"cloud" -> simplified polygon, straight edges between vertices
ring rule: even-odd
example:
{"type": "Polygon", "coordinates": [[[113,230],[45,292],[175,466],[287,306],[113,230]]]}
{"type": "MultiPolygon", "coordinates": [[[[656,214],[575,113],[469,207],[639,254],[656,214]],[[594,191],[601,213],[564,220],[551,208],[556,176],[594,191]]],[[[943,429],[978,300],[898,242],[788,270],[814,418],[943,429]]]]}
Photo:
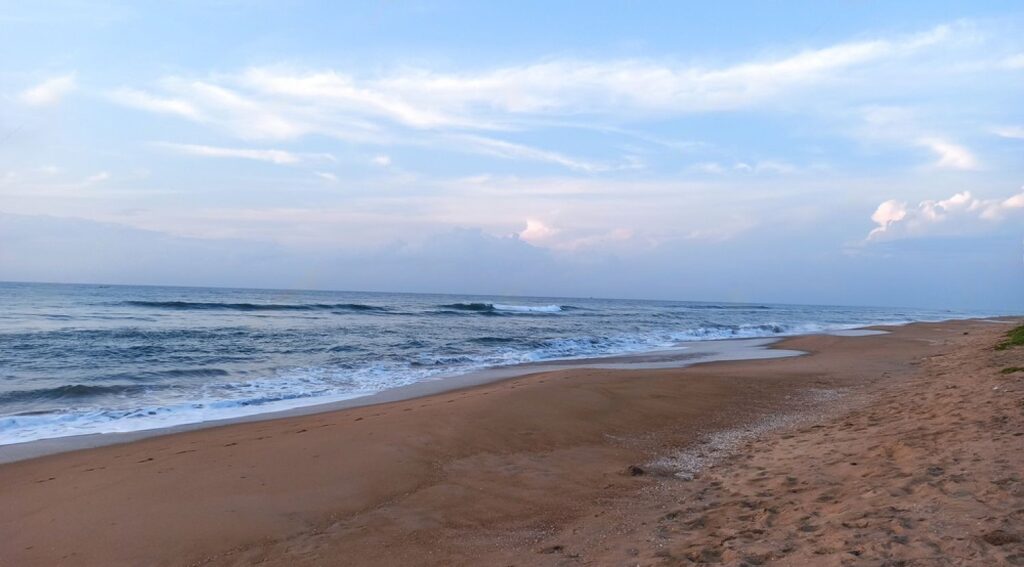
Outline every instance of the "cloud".
{"type": "Polygon", "coordinates": [[[1024,52],[1019,54],[1013,55],[1005,58],[1002,62],[1002,66],[1009,69],[1024,69],[1024,52]]]}
{"type": "Polygon", "coordinates": [[[389,155],[380,154],[382,155],[377,155],[372,158],[371,161],[372,164],[380,167],[387,167],[391,165],[392,161],[389,155]]]}
{"type": "Polygon", "coordinates": [[[529,146],[486,137],[471,135],[463,135],[453,139],[465,143],[467,148],[471,148],[480,153],[510,159],[519,159],[550,163],[563,166],[578,171],[591,172],[607,171],[618,167],[578,159],[556,152],[539,149],[529,146]]]}
{"type": "Polygon", "coordinates": [[[111,177],[108,171],[102,171],[90,176],[85,179],[85,184],[90,185],[103,182],[109,180],[111,177]]]}
{"type": "Polygon", "coordinates": [[[419,107],[414,103],[369,85],[360,85],[350,76],[334,71],[324,71],[300,74],[276,72],[272,69],[254,68],[244,72],[240,78],[241,84],[263,94],[310,101],[335,108],[342,111],[379,116],[417,128],[427,128],[442,125],[468,125],[453,117],[448,116],[426,107],[419,107]]]}
{"type": "Polygon", "coordinates": [[[559,59],[474,73],[449,74],[412,70],[370,81],[370,90],[444,109],[448,115],[464,116],[469,109],[497,111],[508,114],[542,114],[570,110],[574,113],[603,113],[625,111],[678,115],[686,113],[747,108],[792,90],[815,85],[853,67],[900,58],[945,41],[955,34],[953,27],[941,26],[927,32],[890,40],[882,39],[843,43],[784,56],[759,59],[716,68],[640,60],[595,61],[559,59]]]}
{"type": "Polygon", "coordinates": [[[905,148],[926,149],[937,158],[928,165],[936,169],[957,170],[976,170],[981,168],[980,160],[969,148],[950,139],[949,135],[943,133],[935,126],[941,119],[927,115],[918,108],[911,106],[879,106],[871,105],[860,109],[856,112],[858,124],[851,132],[854,137],[860,139],[872,153],[889,148],[905,148]]]}
{"type": "Polygon", "coordinates": [[[230,148],[201,145],[160,142],[155,145],[183,154],[203,157],[218,158],[231,158],[261,161],[281,165],[296,165],[306,162],[332,162],[336,161],[333,155],[325,153],[298,153],[276,149],[258,149],[230,148]]]}
{"type": "MultiPolygon", "coordinates": [[[[158,94],[131,88],[120,88],[107,93],[108,99],[115,103],[128,107],[160,114],[176,115],[194,122],[211,125],[244,139],[255,139],[290,140],[310,133],[324,130],[324,126],[318,127],[312,126],[316,118],[308,109],[294,108],[278,108],[274,101],[258,101],[242,95],[227,87],[196,80],[188,81],[172,77],[161,80],[161,85],[168,94],[158,94]]],[[[323,117],[323,124],[331,124],[327,117],[323,117]]]]}
{"type": "Polygon", "coordinates": [[[966,170],[973,170],[978,169],[978,161],[971,151],[963,146],[953,143],[943,139],[926,137],[918,140],[920,145],[929,149],[938,156],[938,160],[934,165],[939,168],[943,169],[966,170]]]}
{"type": "Polygon", "coordinates": [[[76,81],[74,73],[45,80],[41,83],[22,92],[19,97],[22,102],[32,106],[51,106],[58,103],[62,98],[76,89],[76,81]]]}
{"type": "MultiPolygon", "coordinates": [[[[569,127],[574,123],[592,125],[602,119],[618,123],[698,113],[760,109],[777,104],[791,107],[813,92],[816,98],[843,101],[877,97],[894,82],[878,80],[878,75],[907,74],[907,70],[934,69],[934,65],[907,65],[912,57],[928,57],[947,47],[955,48],[962,36],[973,34],[969,26],[956,24],[913,34],[844,42],[811,49],[763,54],[746,60],[714,64],[663,59],[579,59],[558,57],[503,66],[461,71],[401,67],[374,74],[327,68],[308,69],[285,66],[259,66],[201,77],[164,77],[146,90],[125,87],[108,93],[111,101],[134,108],[187,118],[246,140],[292,141],[308,135],[321,135],[353,142],[388,146],[400,144],[490,155],[501,158],[554,164],[581,172],[605,172],[644,167],[634,154],[604,164],[572,156],[566,152],[533,147],[500,138],[495,132],[523,131],[550,126],[553,119],[569,127]]],[[[786,173],[789,165],[762,163],[762,172],[786,173]]],[[[947,158],[942,164],[964,164],[963,159],[947,158]]],[[[970,54],[955,52],[960,59],[970,54]]]]}
{"type": "Polygon", "coordinates": [[[727,171],[725,166],[717,162],[703,162],[692,165],[690,169],[703,173],[719,175],[723,174],[727,171]]]}
{"type": "Polygon", "coordinates": [[[554,227],[542,221],[530,217],[526,222],[526,227],[512,236],[537,247],[564,252],[578,252],[586,249],[601,248],[606,249],[619,243],[624,243],[633,239],[635,235],[633,230],[625,228],[615,228],[608,230],[567,230],[554,227]]]}
{"type": "Polygon", "coordinates": [[[1002,126],[993,128],[992,132],[998,136],[1005,138],[1018,139],[1024,139],[1024,127],[1018,126],[1002,126]]]}
{"type": "Polygon", "coordinates": [[[198,121],[203,119],[202,115],[196,107],[190,102],[183,100],[156,96],[142,91],[128,88],[121,88],[108,93],[109,99],[119,104],[156,113],[171,114],[198,121]]]}
{"type": "Polygon", "coordinates": [[[558,230],[548,226],[541,221],[534,219],[527,219],[525,229],[517,233],[518,238],[534,244],[542,243],[548,240],[559,232],[558,230]]]}
{"type": "Polygon", "coordinates": [[[692,170],[707,174],[722,175],[731,171],[749,174],[774,174],[779,175],[796,173],[799,169],[795,166],[785,162],[773,160],[762,160],[751,163],[745,162],[735,162],[731,166],[718,162],[703,162],[695,164],[689,168],[692,170]]]}
{"type": "Polygon", "coordinates": [[[882,202],[870,217],[878,226],[869,233],[868,240],[872,241],[940,235],[956,235],[990,230],[1008,219],[1024,215],[1024,187],[1021,192],[1004,199],[978,199],[967,191],[958,193],[947,199],[922,201],[915,207],[910,207],[907,203],[894,200],[882,202]]]}
{"type": "Polygon", "coordinates": [[[328,172],[321,172],[317,171],[319,172],[314,172],[317,176],[326,181],[332,183],[338,183],[338,178],[335,174],[328,172]]]}

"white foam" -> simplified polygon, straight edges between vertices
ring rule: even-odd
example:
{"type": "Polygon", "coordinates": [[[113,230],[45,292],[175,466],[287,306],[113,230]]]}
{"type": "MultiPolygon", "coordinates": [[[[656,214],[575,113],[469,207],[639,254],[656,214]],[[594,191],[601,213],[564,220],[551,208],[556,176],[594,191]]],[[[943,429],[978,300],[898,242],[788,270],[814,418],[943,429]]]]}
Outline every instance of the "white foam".
{"type": "Polygon", "coordinates": [[[519,305],[497,304],[492,304],[493,308],[498,311],[517,312],[555,313],[562,311],[562,306],[553,304],[551,305],[541,305],[537,306],[531,305],[519,305]]]}
{"type": "MultiPolygon", "coordinates": [[[[770,323],[697,327],[676,332],[596,337],[557,338],[527,351],[521,348],[497,349],[481,357],[424,357],[423,366],[413,368],[395,364],[378,364],[356,369],[297,368],[272,377],[241,382],[213,384],[205,390],[192,392],[187,399],[142,399],[132,408],[79,407],[52,413],[0,417],[0,445],[86,434],[140,431],[249,416],[364,397],[415,383],[483,369],[535,362],[585,359],[600,356],[641,353],[678,346],[680,342],[781,336],[827,332],[840,332],[865,325],[820,323],[780,324],[770,323]]],[[[559,305],[495,305],[494,310],[551,313],[562,311],[559,305]]],[[[907,322],[886,321],[889,325],[907,322]]]]}

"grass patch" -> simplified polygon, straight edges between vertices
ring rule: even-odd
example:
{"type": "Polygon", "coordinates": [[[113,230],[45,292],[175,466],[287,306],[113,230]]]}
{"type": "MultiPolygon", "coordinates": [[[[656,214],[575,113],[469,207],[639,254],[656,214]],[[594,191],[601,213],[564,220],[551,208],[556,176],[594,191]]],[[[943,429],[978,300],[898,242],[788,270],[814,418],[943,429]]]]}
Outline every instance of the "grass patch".
{"type": "Polygon", "coordinates": [[[1000,370],[1000,374],[1010,374],[1018,372],[1024,372],[1024,367],[1012,366],[1014,367],[1007,367],[1000,370]]]}
{"type": "Polygon", "coordinates": [[[1012,347],[1024,345],[1024,324],[1010,331],[1007,335],[1007,339],[995,346],[996,350],[1004,350],[1012,347]]]}

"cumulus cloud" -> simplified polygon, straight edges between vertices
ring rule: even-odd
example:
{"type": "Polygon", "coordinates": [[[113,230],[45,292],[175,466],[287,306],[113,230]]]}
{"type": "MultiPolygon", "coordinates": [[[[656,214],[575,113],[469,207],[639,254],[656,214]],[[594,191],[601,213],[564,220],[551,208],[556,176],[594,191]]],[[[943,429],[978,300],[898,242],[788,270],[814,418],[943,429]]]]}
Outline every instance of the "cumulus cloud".
{"type": "Polygon", "coordinates": [[[295,165],[305,162],[332,162],[336,161],[333,155],[325,153],[299,153],[276,149],[254,149],[218,147],[203,145],[171,143],[162,142],[155,145],[182,154],[213,158],[231,158],[261,161],[281,165],[295,165]]]}
{"type": "Polygon", "coordinates": [[[968,191],[958,193],[947,199],[922,201],[915,206],[896,200],[882,202],[870,218],[879,225],[868,234],[869,241],[939,235],[955,235],[983,231],[997,226],[1008,219],[1024,216],[1024,187],[1021,192],[1004,199],[983,199],[975,197],[968,191]]]}
{"type": "Polygon", "coordinates": [[[548,226],[541,221],[534,219],[527,219],[525,229],[517,233],[518,238],[534,244],[539,244],[549,240],[559,232],[557,229],[548,226]]]}
{"type": "Polygon", "coordinates": [[[76,89],[76,80],[74,74],[70,74],[52,78],[44,81],[39,84],[24,91],[20,95],[20,100],[26,104],[33,106],[50,106],[59,102],[62,98],[76,89]]]}

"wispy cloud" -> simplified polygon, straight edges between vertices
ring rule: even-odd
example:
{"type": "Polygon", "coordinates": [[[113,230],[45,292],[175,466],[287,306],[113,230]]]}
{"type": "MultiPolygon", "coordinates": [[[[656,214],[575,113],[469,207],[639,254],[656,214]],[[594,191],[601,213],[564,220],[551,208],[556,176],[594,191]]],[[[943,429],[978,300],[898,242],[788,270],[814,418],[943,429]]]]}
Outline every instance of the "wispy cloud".
{"type": "MultiPolygon", "coordinates": [[[[918,57],[929,57],[973,32],[960,25],[941,26],[919,33],[846,42],[716,65],[688,63],[665,59],[614,59],[608,60],[553,58],[502,67],[459,72],[403,67],[373,75],[336,69],[307,69],[285,66],[262,66],[202,77],[166,77],[144,90],[137,86],[112,90],[108,98],[116,103],[151,112],[175,115],[205,124],[244,140],[292,141],[314,134],[357,143],[380,145],[440,146],[445,149],[554,164],[579,172],[598,172],[641,167],[637,157],[624,155],[607,164],[578,158],[563,150],[542,149],[507,140],[502,132],[542,128],[553,121],[620,124],[651,118],[713,112],[761,109],[777,104],[791,107],[812,92],[819,99],[846,101],[876,97],[890,87],[887,81],[876,80],[878,73],[936,68],[932,65],[909,65],[918,57]]],[[[971,161],[949,154],[939,160],[943,167],[963,167],[971,161]]],[[[766,163],[763,172],[774,169],[766,163]]]]}
{"type": "Polygon", "coordinates": [[[203,118],[196,106],[185,100],[158,96],[139,90],[128,88],[119,88],[108,93],[109,98],[114,102],[130,107],[151,112],[176,115],[192,120],[202,120],[203,118]]]}
{"type": "Polygon", "coordinates": [[[100,183],[109,180],[112,176],[106,171],[102,171],[95,174],[89,176],[85,179],[84,184],[89,185],[100,183]]]}
{"type": "Polygon", "coordinates": [[[33,106],[50,106],[58,103],[68,94],[72,92],[77,88],[76,79],[74,74],[67,74],[46,80],[24,91],[20,95],[20,100],[26,104],[33,106]]]}
{"type": "Polygon", "coordinates": [[[716,175],[723,175],[732,172],[747,174],[773,174],[777,175],[797,173],[801,168],[786,162],[775,160],[760,160],[751,162],[739,161],[735,162],[730,165],[718,162],[700,162],[693,165],[689,168],[697,172],[716,175]]]}
{"type": "Polygon", "coordinates": [[[482,136],[470,135],[461,135],[453,138],[473,151],[510,159],[521,159],[556,164],[574,170],[585,172],[592,172],[607,171],[620,166],[615,166],[582,160],[556,152],[544,150],[521,144],[514,143],[482,136]]]}
{"type": "Polygon", "coordinates": [[[768,57],[718,68],[640,60],[591,61],[559,59],[474,73],[450,74],[413,70],[369,81],[368,90],[404,100],[417,100],[421,105],[445,110],[442,115],[465,116],[474,108],[486,117],[486,111],[498,111],[505,114],[538,114],[571,111],[575,113],[600,113],[629,111],[674,114],[747,108],[796,89],[814,86],[854,67],[900,58],[945,41],[956,34],[954,28],[942,26],[926,32],[899,38],[844,43],[773,58],[768,57]]]}
{"type": "Polygon", "coordinates": [[[1024,139],[1024,127],[1018,126],[1000,126],[992,129],[992,133],[1004,138],[1019,139],[1024,139]]]}
{"type": "Polygon", "coordinates": [[[333,155],[325,153],[299,153],[276,149],[258,149],[217,147],[204,145],[186,144],[163,142],[157,142],[156,146],[183,154],[211,158],[229,158],[261,161],[281,165],[296,165],[306,162],[332,162],[336,161],[333,155]]]}
{"type": "Polygon", "coordinates": [[[976,157],[970,150],[963,146],[940,138],[935,138],[927,137],[917,140],[920,145],[927,148],[936,154],[938,158],[934,165],[940,169],[971,170],[978,169],[979,165],[976,157]]]}
{"type": "Polygon", "coordinates": [[[853,137],[859,139],[873,151],[892,148],[917,149],[919,154],[922,148],[927,150],[935,157],[929,164],[932,168],[952,170],[976,170],[981,168],[980,161],[973,151],[961,143],[953,140],[948,132],[943,132],[924,115],[915,108],[887,106],[868,106],[857,111],[858,121],[852,132],[853,137]]]}
{"type": "Polygon", "coordinates": [[[1013,69],[1024,69],[1024,53],[1014,55],[1010,56],[1002,60],[1002,66],[1006,68],[1013,69]]]}

